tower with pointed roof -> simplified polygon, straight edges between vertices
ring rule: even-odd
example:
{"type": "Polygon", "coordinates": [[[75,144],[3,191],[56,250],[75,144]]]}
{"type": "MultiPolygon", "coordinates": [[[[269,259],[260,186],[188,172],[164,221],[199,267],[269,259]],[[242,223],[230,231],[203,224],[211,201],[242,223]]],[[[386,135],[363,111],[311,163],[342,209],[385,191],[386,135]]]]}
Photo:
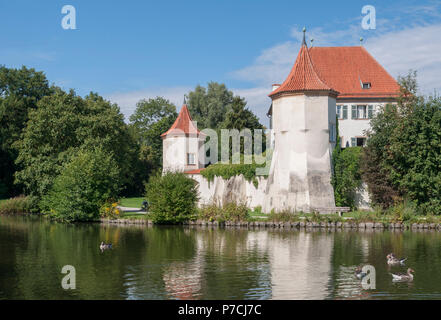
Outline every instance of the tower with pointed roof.
{"type": "Polygon", "coordinates": [[[163,172],[171,171],[176,172],[197,172],[205,166],[205,155],[203,146],[205,137],[205,135],[197,129],[197,125],[193,121],[190,115],[185,99],[184,98],[184,103],[177,118],[169,130],[161,135],[163,142],[163,172]]]}
{"type": "Polygon", "coordinates": [[[269,177],[266,189],[264,211],[269,212],[273,209],[280,211],[285,209],[299,211],[310,212],[316,208],[335,207],[334,194],[331,182],[331,154],[336,141],[336,98],[339,93],[324,81],[315,67],[311,58],[305,39],[305,29],[301,47],[293,68],[284,82],[280,85],[273,86],[273,90],[269,95],[272,100],[272,128],[274,132],[274,149],[269,177]]]}

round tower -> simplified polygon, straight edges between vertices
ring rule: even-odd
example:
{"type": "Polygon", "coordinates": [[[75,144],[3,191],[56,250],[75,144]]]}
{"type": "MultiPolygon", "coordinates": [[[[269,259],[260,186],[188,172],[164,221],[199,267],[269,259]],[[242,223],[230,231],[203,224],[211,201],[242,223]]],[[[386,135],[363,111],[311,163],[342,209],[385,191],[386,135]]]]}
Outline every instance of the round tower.
{"type": "Polygon", "coordinates": [[[269,95],[272,100],[272,128],[274,132],[274,149],[271,167],[267,185],[264,212],[270,212],[273,208],[276,212],[283,210],[310,212],[315,209],[335,206],[334,194],[331,182],[331,155],[336,139],[336,98],[338,93],[324,82],[316,70],[310,57],[304,34],[303,42],[293,68],[285,81],[278,87],[273,87],[273,91],[269,95]]]}

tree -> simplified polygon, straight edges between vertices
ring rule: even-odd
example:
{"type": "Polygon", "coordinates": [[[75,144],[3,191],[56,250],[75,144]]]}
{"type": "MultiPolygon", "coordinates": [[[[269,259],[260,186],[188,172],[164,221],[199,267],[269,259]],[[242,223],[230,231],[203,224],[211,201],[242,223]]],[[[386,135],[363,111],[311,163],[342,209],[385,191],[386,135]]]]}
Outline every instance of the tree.
{"type": "Polygon", "coordinates": [[[83,99],[75,94],[73,90],[67,93],[57,88],[53,95],[44,97],[37,103],[38,108],[29,112],[29,120],[26,127],[23,131],[22,138],[14,144],[18,154],[17,163],[21,168],[16,174],[16,182],[23,184],[28,194],[40,197],[49,191],[55,178],[60,174],[66,164],[81,150],[91,150],[100,146],[105,152],[112,153],[117,163],[120,167],[120,182],[127,188],[134,180],[134,172],[133,167],[136,163],[137,149],[117,105],[112,104],[96,94],[92,93],[83,99]]]}
{"type": "Polygon", "coordinates": [[[387,207],[404,200],[409,200],[417,205],[419,212],[424,214],[431,213],[439,214],[441,207],[441,99],[431,97],[427,99],[417,95],[416,74],[411,72],[408,76],[400,78],[401,92],[397,105],[387,105],[371,122],[372,129],[368,134],[367,146],[364,151],[363,158],[363,178],[367,183],[374,203],[387,207]]]}
{"type": "Polygon", "coordinates": [[[237,96],[232,99],[231,109],[227,113],[221,127],[227,129],[238,129],[239,131],[246,128],[252,130],[265,128],[260,123],[258,119],[246,106],[246,101],[242,98],[237,96]]]}
{"type": "Polygon", "coordinates": [[[207,88],[207,89],[199,85],[195,89],[189,93],[188,109],[194,121],[198,122],[198,128],[203,129],[208,128],[217,129],[225,119],[225,116],[230,109],[233,101],[233,93],[227,89],[225,85],[214,82],[209,82],[207,88]]]}
{"type": "Polygon", "coordinates": [[[176,119],[177,115],[176,108],[170,101],[161,97],[157,97],[154,99],[142,100],[137,103],[137,107],[134,113],[130,118],[130,122],[135,136],[140,148],[143,152],[141,158],[144,164],[144,179],[147,180],[148,174],[152,171],[162,168],[162,141],[161,134],[167,131],[176,119]]]}
{"type": "Polygon", "coordinates": [[[99,218],[99,210],[102,205],[110,199],[116,199],[117,195],[120,190],[120,169],[115,160],[112,153],[100,147],[86,150],[82,149],[68,162],[64,164],[60,174],[56,178],[49,191],[43,198],[41,202],[42,209],[53,218],[68,222],[81,221],[92,221],[99,218]]]}
{"type": "Polygon", "coordinates": [[[29,69],[25,67],[18,69],[11,69],[0,65],[0,198],[19,194],[22,191],[20,186],[14,184],[14,172],[18,169],[14,162],[17,157],[17,151],[11,146],[19,139],[28,119],[28,113],[37,107],[37,102],[45,96],[50,95],[52,91],[43,72],[38,72],[33,69],[29,69]]]}
{"type": "Polygon", "coordinates": [[[196,213],[196,207],[198,199],[197,182],[182,173],[176,173],[168,172],[163,175],[159,174],[155,176],[151,177],[146,187],[146,194],[149,204],[149,209],[154,223],[163,224],[175,224],[187,221],[196,213]]]}

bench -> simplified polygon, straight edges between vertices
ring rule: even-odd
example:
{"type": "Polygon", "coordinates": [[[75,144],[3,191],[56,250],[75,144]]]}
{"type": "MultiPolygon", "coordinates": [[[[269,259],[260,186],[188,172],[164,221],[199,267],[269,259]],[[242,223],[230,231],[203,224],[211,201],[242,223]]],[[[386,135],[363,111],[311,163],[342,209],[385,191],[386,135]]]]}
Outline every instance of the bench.
{"type": "Polygon", "coordinates": [[[311,208],[312,212],[317,212],[323,214],[325,214],[338,213],[340,217],[343,215],[343,212],[348,212],[350,211],[350,207],[318,207],[316,208],[311,208]]]}

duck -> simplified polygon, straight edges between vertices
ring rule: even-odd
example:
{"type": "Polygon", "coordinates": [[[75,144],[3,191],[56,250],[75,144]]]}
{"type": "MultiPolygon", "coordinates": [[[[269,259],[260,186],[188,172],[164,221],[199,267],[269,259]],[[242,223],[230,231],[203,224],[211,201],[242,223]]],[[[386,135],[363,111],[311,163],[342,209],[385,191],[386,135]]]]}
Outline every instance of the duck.
{"type": "Polygon", "coordinates": [[[390,265],[397,265],[399,264],[404,265],[404,262],[408,259],[406,258],[402,258],[400,259],[396,258],[394,254],[392,253],[391,253],[387,255],[387,264],[390,265]]]}
{"type": "Polygon", "coordinates": [[[106,244],[103,242],[101,242],[100,247],[101,250],[104,250],[112,248],[112,244],[108,243],[110,244],[106,244]]]}
{"type": "Polygon", "coordinates": [[[414,276],[412,273],[416,271],[412,270],[414,269],[408,268],[406,274],[401,273],[393,274],[391,272],[392,277],[393,277],[392,281],[413,281],[414,276]]]}
{"type": "Polygon", "coordinates": [[[360,280],[364,278],[364,277],[368,274],[362,271],[362,267],[361,266],[357,266],[355,270],[355,276],[360,280]]]}

